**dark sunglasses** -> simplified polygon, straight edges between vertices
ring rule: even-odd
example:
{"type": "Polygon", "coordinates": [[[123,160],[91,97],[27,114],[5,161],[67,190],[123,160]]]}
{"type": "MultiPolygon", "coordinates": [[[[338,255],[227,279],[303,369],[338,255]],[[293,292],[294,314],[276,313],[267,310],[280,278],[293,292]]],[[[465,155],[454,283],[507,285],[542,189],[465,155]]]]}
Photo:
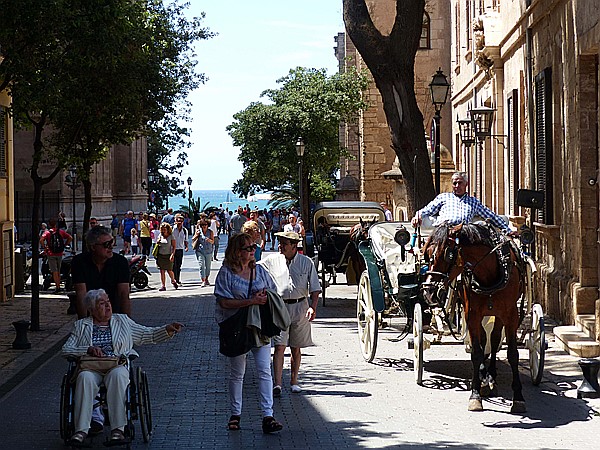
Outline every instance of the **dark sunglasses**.
{"type": "Polygon", "coordinates": [[[104,247],[105,249],[109,249],[113,248],[114,244],[114,239],[111,239],[111,240],[103,242],[104,243],[97,243],[94,245],[98,245],[104,247]]]}
{"type": "Polygon", "coordinates": [[[242,247],[241,250],[248,252],[252,252],[256,250],[258,246],[256,245],[258,244],[254,244],[244,247],[242,247]]]}

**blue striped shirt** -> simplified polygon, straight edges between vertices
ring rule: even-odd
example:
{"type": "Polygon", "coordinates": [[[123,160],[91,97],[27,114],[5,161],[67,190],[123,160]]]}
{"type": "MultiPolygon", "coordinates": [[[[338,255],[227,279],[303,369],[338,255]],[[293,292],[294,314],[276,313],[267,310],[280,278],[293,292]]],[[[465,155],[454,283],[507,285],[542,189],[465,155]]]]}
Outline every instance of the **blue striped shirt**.
{"type": "Polygon", "coordinates": [[[441,193],[425,207],[418,212],[421,215],[427,215],[431,217],[437,215],[434,225],[438,225],[446,221],[451,225],[457,225],[461,223],[468,223],[476,216],[490,220],[492,224],[503,231],[510,232],[510,229],[503,219],[483,204],[476,198],[471,196],[466,193],[461,197],[457,196],[453,193],[441,193]]]}

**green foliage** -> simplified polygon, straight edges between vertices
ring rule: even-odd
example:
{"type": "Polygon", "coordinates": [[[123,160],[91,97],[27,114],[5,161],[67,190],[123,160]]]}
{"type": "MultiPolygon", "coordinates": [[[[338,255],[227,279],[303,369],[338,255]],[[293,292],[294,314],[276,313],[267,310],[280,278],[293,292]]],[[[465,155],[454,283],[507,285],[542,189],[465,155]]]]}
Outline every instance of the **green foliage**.
{"type": "Polygon", "coordinates": [[[331,184],[341,156],[344,150],[339,147],[338,135],[340,122],[353,120],[360,111],[365,109],[367,105],[361,94],[369,86],[366,75],[353,71],[328,77],[325,69],[310,69],[298,67],[276,82],[282,87],[263,91],[266,103],[256,102],[234,116],[235,121],[227,127],[234,144],[241,148],[239,159],[243,164],[242,178],[235,183],[234,191],[243,196],[252,195],[259,191],[274,191],[285,186],[297,186],[298,172],[298,159],[295,146],[298,137],[302,136],[305,143],[304,165],[314,193],[318,189],[323,196],[327,190],[317,186],[327,180],[331,184]]]}

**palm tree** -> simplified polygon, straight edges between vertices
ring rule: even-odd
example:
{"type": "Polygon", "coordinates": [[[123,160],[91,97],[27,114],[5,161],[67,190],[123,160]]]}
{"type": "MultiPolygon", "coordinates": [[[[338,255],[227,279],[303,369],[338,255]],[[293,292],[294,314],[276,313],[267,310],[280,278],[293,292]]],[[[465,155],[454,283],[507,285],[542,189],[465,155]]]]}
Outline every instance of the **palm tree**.
{"type": "Polygon", "coordinates": [[[298,190],[289,186],[283,186],[283,187],[275,189],[272,192],[271,198],[268,202],[267,205],[274,208],[285,208],[287,209],[293,206],[299,206],[298,194],[298,190]]]}

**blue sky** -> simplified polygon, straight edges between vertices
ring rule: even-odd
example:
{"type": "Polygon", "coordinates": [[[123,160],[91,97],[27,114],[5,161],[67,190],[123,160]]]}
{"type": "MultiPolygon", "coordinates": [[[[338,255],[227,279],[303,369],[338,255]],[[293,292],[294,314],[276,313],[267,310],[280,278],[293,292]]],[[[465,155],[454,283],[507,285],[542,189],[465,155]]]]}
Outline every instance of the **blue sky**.
{"type": "Polygon", "coordinates": [[[235,148],[225,128],[233,122],[233,115],[247,107],[251,102],[260,100],[260,93],[266,89],[277,87],[276,80],[286,75],[289,70],[298,66],[328,69],[330,75],[337,71],[337,61],[334,55],[334,36],[344,30],[342,15],[342,0],[192,0],[189,11],[190,15],[199,15],[203,10],[206,14],[203,24],[219,35],[211,39],[197,43],[198,71],[206,74],[208,81],[190,95],[189,100],[193,103],[190,122],[192,147],[188,151],[189,166],[184,171],[182,179],[192,176],[193,181],[192,189],[229,189],[241,175],[242,165],[238,160],[239,148],[235,148]]]}

